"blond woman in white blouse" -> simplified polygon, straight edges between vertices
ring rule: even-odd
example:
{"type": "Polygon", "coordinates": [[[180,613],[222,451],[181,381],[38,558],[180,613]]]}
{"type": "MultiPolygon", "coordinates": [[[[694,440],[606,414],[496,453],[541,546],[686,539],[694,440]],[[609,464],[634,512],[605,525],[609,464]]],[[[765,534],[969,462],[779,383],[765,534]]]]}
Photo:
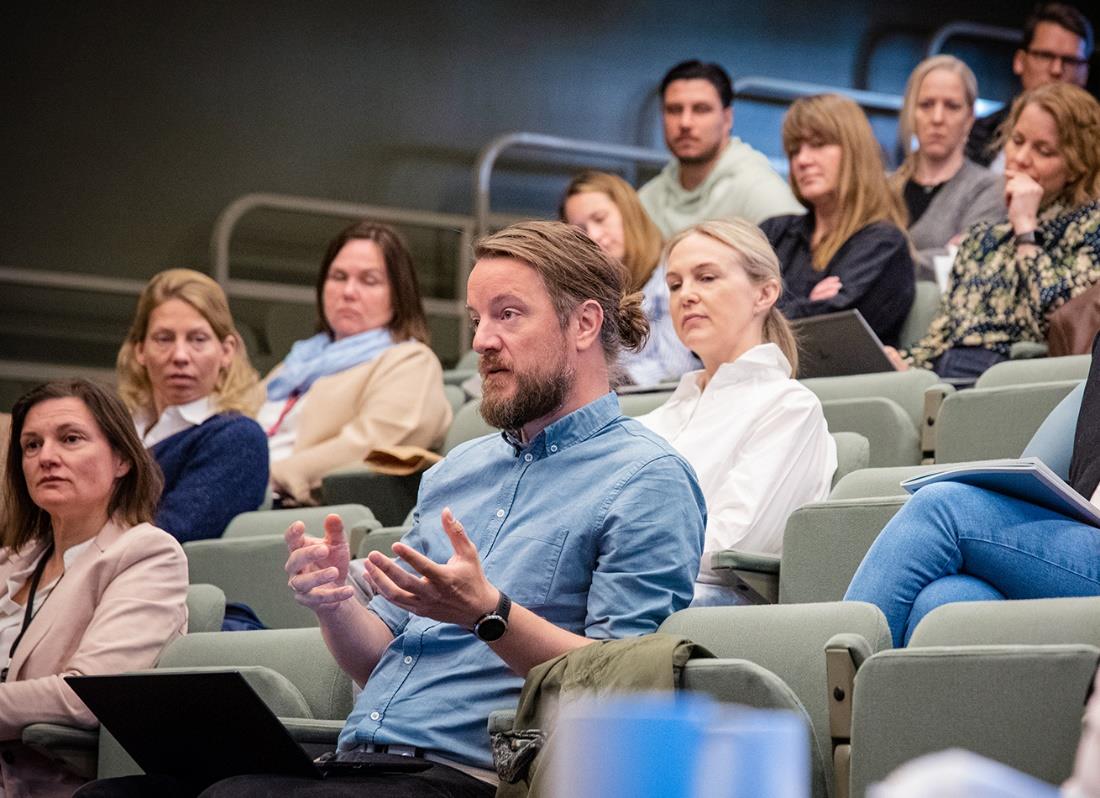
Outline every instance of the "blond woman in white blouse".
{"type": "Polygon", "coordinates": [[[737,603],[738,593],[725,585],[710,565],[711,554],[729,548],[769,554],[780,554],[785,521],[798,506],[826,498],[836,466],[836,450],[817,397],[794,379],[798,351],[789,325],[775,306],[782,290],[778,259],[760,229],[744,220],[704,222],[681,232],[666,245],[670,311],[678,336],[701,360],[705,368],[684,375],[670,401],[640,420],[675,446],[695,469],[707,502],[706,542],[693,604],[698,605],[737,603]]]}

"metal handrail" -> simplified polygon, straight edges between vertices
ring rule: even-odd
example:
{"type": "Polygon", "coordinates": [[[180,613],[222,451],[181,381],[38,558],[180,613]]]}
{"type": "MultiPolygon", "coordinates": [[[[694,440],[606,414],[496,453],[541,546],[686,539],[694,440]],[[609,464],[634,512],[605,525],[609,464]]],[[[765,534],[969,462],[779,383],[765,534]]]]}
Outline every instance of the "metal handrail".
{"type": "MultiPolygon", "coordinates": [[[[473,225],[468,216],[363,204],[299,196],[268,193],[252,193],[237,198],[220,213],[213,230],[211,241],[212,270],[214,278],[220,283],[229,295],[253,299],[309,304],[315,301],[313,289],[302,286],[293,286],[274,282],[233,279],[230,275],[230,244],[233,232],[243,216],[257,209],[263,209],[353,219],[369,218],[380,222],[455,231],[460,234],[456,274],[455,297],[463,297],[469,271],[473,236],[473,225]]],[[[435,315],[458,317],[466,315],[462,299],[448,300],[426,297],[423,302],[426,311],[435,315]]]]}
{"type": "Polygon", "coordinates": [[[490,179],[495,164],[505,151],[518,147],[549,152],[564,152],[661,166],[669,159],[666,152],[640,147],[574,139],[529,132],[512,132],[500,136],[492,140],[481,150],[475,163],[474,174],[474,185],[475,231],[479,237],[489,232],[490,203],[490,179]]]}
{"type": "Polygon", "coordinates": [[[903,99],[900,95],[821,84],[760,76],[747,76],[733,81],[734,97],[765,102],[788,103],[801,97],[827,93],[839,94],[848,97],[865,109],[895,114],[900,111],[903,99]]]}
{"type": "Polygon", "coordinates": [[[13,267],[0,266],[0,283],[4,283],[99,292],[131,296],[136,296],[140,294],[145,285],[145,281],[126,278],[108,277],[75,272],[43,271],[13,267]]]}
{"type": "MultiPolygon", "coordinates": [[[[568,138],[531,132],[511,132],[494,138],[479,152],[474,169],[473,203],[476,235],[480,236],[489,232],[491,209],[491,175],[498,161],[506,151],[517,148],[547,152],[567,153],[602,158],[610,158],[649,165],[662,166],[669,160],[667,151],[629,145],[623,145],[568,138]]],[[[734,82],[734,92],[737,97],[768,102],[788,102],[799,97],[828,92],[840,93],[850,97],[864,108],[896,114],[901,108],[902,98],[896,95],[765,77],[748,76],[734,82]]]]}
{"type": "Polygon", "coordinates": [[[947,41],[954,37],[962,37],[974,39],[984,39],[1015,44],[1023,42],[1023,33],[1018,29],[965,21],[954,21],[946,24],[934,31],[929,40],[926,52],[927,57],[941,53],[947,41]]]}

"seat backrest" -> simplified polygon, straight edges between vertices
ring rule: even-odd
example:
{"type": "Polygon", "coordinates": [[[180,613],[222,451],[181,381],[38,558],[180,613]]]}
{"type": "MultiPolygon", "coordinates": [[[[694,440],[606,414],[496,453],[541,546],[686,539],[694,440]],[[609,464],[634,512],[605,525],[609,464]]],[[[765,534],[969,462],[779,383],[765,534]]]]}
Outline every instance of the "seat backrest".
{"type": "Polygon", "coordinates": [[[350,713],[352,702],[351,680],[339,667],[325,645],[318,628],[188,634],[174,641],[163,652],[155,667],[179,669],[185,668],[263,666],[285,677],[303,696],[314,718],[342,720],[350,713]]]}
{"type": "Polygon", "coordinates": [[[907,413],[894,400],[872,396],[864,398],[828,400],[822,402],[822,409],[831,432],[856,432],[865,437],[869,444],[869,466],[874,467],[912,465],[920,462],[921,456],[918,428],[907,413]]]}
{"type": "Polygon", "coordinates": [[[882,529],[904,504],[905,496],[848,501],[831,500],[807,505],[792,513],[785,528],[778,600],[782,604],[837,601],[842,599],[855,572],[867,551],[882,529]]]}
{"type": "Polygon", "coordinates": [[[1079,383],[1073,381],[1029,384],[991,388],[977,388],[955,392],[945,398],[936,418],[935,460],[939,463],[960,462],[987,459],[1019,457],[1039,427],[1053,410],[1079,383]]]}
{"type": "Polygon", "coordinates": [[[1022,457],[1037,457],[1064,480],[1068,481],[1077,423],[1086,385],[1084,380],[1064,398],[1044,420],[1024,449],[1022,457]]]}
{"type": "MultiPolygon", "coordinates": [[[[864,795],[869,785],[880,781],[901,765],[921,756],[949,749],[963,749],[1004,764],[1049,783],[1058,784],[1071,774],[1086,697],[1097,670],[1100,648],[1084,644],[1053,644],[1049,645],[972,645],[913,647],[879,652],[864,661],[856,674],[852,705],[850,795],[864,795]]],[[[932,787],[920,795],[979,794],[962,788],[943,793],[932,787]]],[[[1030,788],[1021,793],[1014,790],[996,794],[1034,795],[1030,788]]]]}
{"type": "Polygon", "coordinates": [[[307,534],[318,536],[323,536],[323,519],[331,513],[340,515],[346,526],[374,521],[374,516],[368,508],[360,504],[341,504],[315,507],[307,507],[279,510],[264,510],[241,513],[231,520],[222,537],[228,539],[266,535],[282,535],[292,522],[299,520],[305,522],[307,534]]]}
{"type": "Polygon", "coordinates": [[[898,371],[822,378],[812,378],[801,380],[802,384],[814,392],[822,402],[843,399],[858,399],[870,397],[878,397],[894,400],[912,420],[915,428],[919,429],[923,421],[924,391],[940,379],[933,372],[923,369],[910,369],[903,372],[898,371]]]}
{"type": "Polygon", "coordinates": [[[922,619],[912,634],[908,647],[968,645],[1006,645],[1087,644],[1100,647],[1100,597],[1083,597],[1004,601],[957,602],[938,607],[922,619]]]}
{"type": "Polygon", "coordinates": [[[876,606],[859,602],[832,602],[816,604],[689,608],[673,614],[658,628],[659,632],[683,636],[705,647],[718,657],[745,659],[771,671],[788,685],[804,706],[812,722],[817,748],[822,755],[827,784],[832,782],[831,740],[829,727],[824,648],[826,643],[833,635],[846,632],[862,635],[869,643],[873,652],[891,647],[891,637],[884,617],[876,606]]]}
{"type": "Polygon", "coordinates": [[[881,468],[869,468],[853,471],[836,482],[829,495],[830,500],[849,500],[866,498],[907,496],[908,492],[900,485],[903,480],[932,471],[942,470],[942,466],[932,465],[918,465],[881,468]]]}
{"type": "Polygon", "coordinates": [[[837,467],[833,477],[832,486],[836,485],[838,481],[851,472],[861,469],[866,469],[869,463],[870,449],[869,443],[863,435],[853,432],[831,432],[836,445],[837,467]]]}
{"type": "Polygon", "coordinates": [[[445,437],[441,452],[445,455],[459,445],[473,439],[498,431],[483,420],[479,413],[480,400],[475,399],[465,403],[454,413],[454,417],[445,437]]]}
{"type": "Polygon", "coordinates": [[[445,396],[451,408],[452,413],[456,413],[463,405],[467,400],[466,393],[459,385],[453,384],[444,384],[443,388],[445,396]]]}
{"type": "Polygon", "coordinates": [[[939,286],[936,282],[920,280],[915,283],[915,293],[912,306],[899,334],[899,346],[906,349],[925,336],[932,321],[938,313],[941,297],[939,286]]]}
{"type": "Polygon", "coordinates": [[[188,616],[188,634],[195,633],[220,631],[224,620],[226,605],[226,598],[224,593],[219,587],[209,584],[190,584],[188,590],[187,602],[188,616]]]}
{"type": "MultiPolygon", "coordinates": [[[[294,601],[292,593],[287,584],[287,577],[284,566],[287,559],[287,547],[281,535],[260,535],[240,538],[190,541],[182,546],[187,557],[190,577],[196,584],[204,583],[218,586],[225,594],[227,601],[247,604],[268,628],[280,629],[317,626],[318,620],[313,612],[294,601]]],[[[359,539],[349,540],[353,548],[359,546],[359,539]]]]}
{"type": "Polygon", "coordinates": [[[316,311],[313,305],[275,303],[268,307],[264,321],[264,332],[270,352],[281,361],[296,341],[310,337],[316,333],[316,311]]]}
{"type": "Polygon", "coordinates": [[[975,382],[975,388],[991,388],[1025,384],[1086,379],[1091,363],[1091,355],[1074,355],[1051,358],[1039,358],[1003,361],[989,368],[975,382]]]}
{"type": "Polygon", "coordinates": [[[479,354],[472,349],[467,351],[459,358],[454,367],[454,370],[466,370],[477,371],[479,363],[479,354]]]}
{"type": "Polygon", "coordinates": [[[619,394],[620,411],[626,416],[637,417],[648,413],[664,404],[672,395],[672,391],[653,391],[647,392],[619,394]]]}

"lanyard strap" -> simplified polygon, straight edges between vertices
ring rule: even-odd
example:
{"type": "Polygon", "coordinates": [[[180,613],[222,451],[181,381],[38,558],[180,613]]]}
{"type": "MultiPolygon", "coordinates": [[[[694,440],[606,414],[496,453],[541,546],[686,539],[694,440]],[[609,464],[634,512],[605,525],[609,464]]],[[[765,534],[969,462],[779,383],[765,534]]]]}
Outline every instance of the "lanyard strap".
{"type": "Polygon", "coordinates": [[[303,394],[296,390],[291,392],[278,418],[275,422],[266,432],[267,437],[273,437],[278,431],[286,417],[303,394]]]}
{"type": "Polygon", "coordinates": [[[20,630],[9,651],[9,666],[4,667],[0,673],[0,683],[6,682],[11,661],[34,616],[33,608],[35,596],[49,559],[54,549],[54,544],[51,542],[37,564],[31,580],[22,625],[20,630]]]}

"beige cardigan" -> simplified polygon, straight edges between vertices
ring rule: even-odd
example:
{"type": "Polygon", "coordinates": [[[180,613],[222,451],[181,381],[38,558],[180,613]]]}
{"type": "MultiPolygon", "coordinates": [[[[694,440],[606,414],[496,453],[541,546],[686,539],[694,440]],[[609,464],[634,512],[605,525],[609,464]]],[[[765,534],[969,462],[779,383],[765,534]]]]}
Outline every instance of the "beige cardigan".
{"type": "MultiPolygon", "coordinates": [[[[270,465],[271,483],[276,492],[291,496],[301,504],[316,504],[322,477],[337,468],[362,462],[369,452],[378,448],[405,445],[434,449],[440,445],[452,419],[452,410],[443,390],[442,369],[438,359],[429,347],[417,341],[409,341],[393,346],[369,362],[317,380],[305,394],[292,456],[270,465]]],[[[281,363],[267,377],[268,381],[279,371],[281,363]]]]}

